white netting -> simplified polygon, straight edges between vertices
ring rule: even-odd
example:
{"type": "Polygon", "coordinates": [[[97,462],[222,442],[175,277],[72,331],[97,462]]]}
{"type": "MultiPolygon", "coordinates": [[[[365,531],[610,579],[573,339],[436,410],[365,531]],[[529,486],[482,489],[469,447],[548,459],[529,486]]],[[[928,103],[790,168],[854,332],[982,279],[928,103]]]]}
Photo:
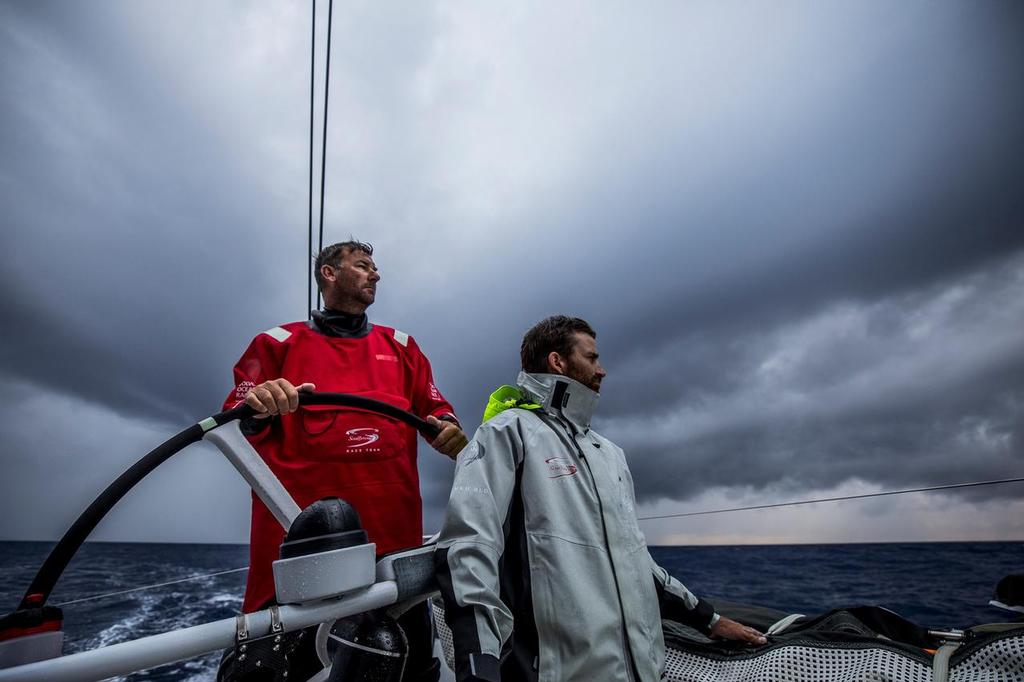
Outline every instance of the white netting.
{"type": "Polygon", "coordinates": [[[756,657],[742,660],[716,660],[671,648],[666,650],[666,679],[678,682],[928,682],[932,679],[931,668],[887,649],[856,649],[826,648],[793,645],[772,649],[756,657]]]}
{"type": "Polygon", "coordinates": [[[455,670],[454,662],[453,639],[451,631],[444,619],[444,608],[442,600],[435,597],[431,602],[434,623],[436,632],[439,639],[446,663],[449,669],[455,670]]]}
{"type": "MultiPolygon", "coordinates": [[[[919,661],[885,648],[794,645],[771,649],[756,657],[739,660],[717,660],[669,647],[666,652],[666,680],[673,682],[932,682],[932,668],[919,661]]],[[[1024,682],[1024,634],[992,642],[959,661],[950,671],[949,682],[1024,682]]],[[[435,625],[448,666],[454,670],[452,634],[444,620],[444,606],[439,599],[433,601],[435,625]]]]}
{"type": "Polygon", "coordinates": [[[950,682],[1024,682],[1024,634],[997,640],[977,650],[956,663],[950,671],[950,682]]]}

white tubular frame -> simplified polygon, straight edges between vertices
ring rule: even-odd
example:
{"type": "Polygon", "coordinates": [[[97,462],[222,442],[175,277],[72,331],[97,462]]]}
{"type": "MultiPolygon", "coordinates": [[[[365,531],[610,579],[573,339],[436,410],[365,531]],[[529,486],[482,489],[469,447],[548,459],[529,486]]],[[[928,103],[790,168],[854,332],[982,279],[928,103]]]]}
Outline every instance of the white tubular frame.
{"type": "MultiPolygon", "coordinates": [[[[142,638],[97,649],[6,669],[0,669],[0,682],[84,682],[118,676],[175,662],[233,646],[236,638],[236,617],[142,638]]],[[[290,632],[320,623],[390,605],[396,602],[398,594],[397,583],[383,580],[358,593],[309,605],[287,605],[278,607],[284,631],[290,632]]],[[[268,609],[246,615],[250,639],[270,634],[271,618],[268,609]]]]}

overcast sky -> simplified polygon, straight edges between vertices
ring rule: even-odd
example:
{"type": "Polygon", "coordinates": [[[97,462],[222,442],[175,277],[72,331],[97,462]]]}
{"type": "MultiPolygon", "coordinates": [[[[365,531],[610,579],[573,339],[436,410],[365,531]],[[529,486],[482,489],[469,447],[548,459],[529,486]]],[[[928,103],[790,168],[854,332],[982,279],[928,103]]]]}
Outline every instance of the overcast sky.
{"type": "MultiPolygon", "coordinates": [[[[1024,476],[1024,5],[1018,2],[514,3],[335,3],[326,175],[325,241],[370,240],[383,277],[370,318],[413,334],[432,361],[438,383],[472,432],[492,387],[514,381],[522,332],[550,313],[576,314],[592,322],[607,370],[595,427],[627,449],[642,516],[1024,476]]],[[[8,399],[0,417],[0,539],[56,539],[104,485],[163,439],[218,409],[232,382],[231,368],[253,335],[306,315],[310,6],[300,2],[3,2],[0,6],[0,316],[0,386],[8,399]]],[[[1024,540],[1024,484],[643,523],[651,543],[1024,540]]],[[[194,446],[151,475],[97,530],[94,539],[245,542],[249,499],[244,485],[211,446],[194,446]]],[[[451,480],[451,463],[420,447],[427,530],[437,529],[451,480]]]]}

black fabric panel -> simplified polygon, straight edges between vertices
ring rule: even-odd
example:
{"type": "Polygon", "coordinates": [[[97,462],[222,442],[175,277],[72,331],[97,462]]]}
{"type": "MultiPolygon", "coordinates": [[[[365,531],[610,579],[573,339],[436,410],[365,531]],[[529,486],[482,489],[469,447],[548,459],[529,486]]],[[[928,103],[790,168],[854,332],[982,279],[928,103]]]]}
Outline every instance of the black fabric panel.
{"type": "Polygon", "coordinates": [[[863,627],[871,634],[877,633],[891,640],[922,648],[936,649],[941,645],[941,641],[929,635],[927,629],[901,617],[897,614],[884,608],[873,606],[858,606],[844,609],[836,609],[794,626],[793,631],[862,631],[863,627]]]}
{"type": "Polygon", "coordinates": [[[486,654],[473,654],[469,668],[469,677],[464,678],[460,677],[457,679],[464,679],[468,682],[500,682],[499,660],[494,657],[486,654]]]}
{"type": "Polygon", "coordinates": [[[708,600],[716,613],[764,632],[775,623],[790,615],[786,612],[764,607],[716,599],[708,600]]]}
{"type": "Polygon", "coordinates": [[[927,630],[883,608],[866,606],[837,609],[797,623],[784,633],[770,636],[767,645],[751,646],[745,643],[719,640],[709,641],[702,637],[698,640],[688,635],[686,629],[669,622],[665,624],[665,639],[668,646],[718,660],[756,657],[771,649],[787,646],[803,646],[825,648],[880,648],[890,650],[930,665],[933,656],[924,649],[937,649],[941,643],[927,634],[927,630]]]}
{"type": "Polygon", "coordinates": [[[500,560],[501,599],[512,612],[514,620],[514,630],[503,654],[501,666],[502,677],[507,680],[522,680],[526,682],[537,680],[539,672],[533,668],[539,654],[539,643],[532,598],[532,589],[524,506],[522,498],[522,463],[516,468],[516,482],[509,511],[504,522],[505,550],[500,560]]]}
{"type": "Polygon", "coordinates": [[[652,576],[655,586],[659,603],[661,619],[676,621],[689,626],[705,634],[710,632],[708,625],[715,612],[714,608],[709,602],[699,599],[697,606],[693,609],[688,609],[684,600],[676,595],[666,590],[658,580],[652,576]]]}
{"type": "Polygon", "coordinates": [[[562,410],[566,391],[568,387],[568,383],[561,381],[556,381],[555,386],[553,390],[551,402],[551,408],[560,413],[562,410]]]}
{"type": "Polygon", "coordinates": [[[1011,606],[1024,606],[1024,574],[1011,574],[1002,578],[997,585],[994,595],[994,599],[1011,606]]]}
{"type": "Polygon", "coordinates": [[[445,620],[452,632],[453,638],[456,679],[460,682],[473,679],[470,669],[469,660],[471,654],[479,655],[481,650],[473,609],[469,606],[459,606],[456,600],[448,559],[449,548],[438,548],[434,554],[437,579],[445,606],[444,613],[445,620]]]}
{"type": "MultiPolygon", "coordinates": [[[[432,620],[427,602],[423,601],[413,606],[397,619],[399,625],[406,636],[408,647],[408,657],[403,680],[415,682],[438,682],[440,675],[440,662],[433,656],[433,635],[432,620]]],[[[297,680],[307,679],[301,677],[297,680]]]]}
{"type": "Polygon", "coordinates": [[[433,563],[433,553],[429,554],[417,554],[397,559],[393,563],[399,593],[397,597],[399,601],[420,595],[426,594],[436,589],[437,585],[433,563]]]}

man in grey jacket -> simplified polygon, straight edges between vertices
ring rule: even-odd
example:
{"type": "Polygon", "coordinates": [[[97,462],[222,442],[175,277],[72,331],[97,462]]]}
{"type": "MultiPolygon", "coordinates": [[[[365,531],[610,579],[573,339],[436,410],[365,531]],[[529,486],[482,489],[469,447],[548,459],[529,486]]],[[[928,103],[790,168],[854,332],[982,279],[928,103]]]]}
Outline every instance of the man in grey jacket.
{"type": "Polygon", "coordinates": [[[522,369],[515,387],[504,386],[491,396],[483,423],[458,459],[454,483],[435,558],[447,621],[453,632],[458,680],[547,680],[553,682],[608,680],[653,681],[660,679],[666,661],[661,617],[683,622],[713,636],[764,644],[762,633],[719,615],[652,560],[636,518],[633,483],[623,450],[589,428],[604,371],[599,362],[595,332],[583,319],[557,316],[545,319],[527,333],[522,344],[522,369]]]}

